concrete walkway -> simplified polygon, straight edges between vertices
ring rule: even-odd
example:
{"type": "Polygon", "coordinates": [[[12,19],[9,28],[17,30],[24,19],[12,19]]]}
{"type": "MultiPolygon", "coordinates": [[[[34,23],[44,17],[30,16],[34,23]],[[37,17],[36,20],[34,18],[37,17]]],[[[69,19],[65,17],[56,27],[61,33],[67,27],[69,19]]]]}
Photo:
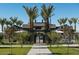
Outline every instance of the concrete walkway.
{"type": "Polygon", "coordinates": [[[52,55],[52,53],[50,52],[45,44],[34,44],[32,48],[27,55],[52,55]]]}

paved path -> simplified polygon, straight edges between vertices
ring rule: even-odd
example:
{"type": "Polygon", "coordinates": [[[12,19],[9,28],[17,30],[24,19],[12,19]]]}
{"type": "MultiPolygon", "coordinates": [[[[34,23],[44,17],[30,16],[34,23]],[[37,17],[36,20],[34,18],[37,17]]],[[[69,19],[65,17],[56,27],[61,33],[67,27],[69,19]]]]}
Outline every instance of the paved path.
{"type": "Polygon", "coordinates": [[[27,55],[52,55],[52,54],[48,49],[46,45],[42,44],[34,44],[32,48],[27,55]]]}

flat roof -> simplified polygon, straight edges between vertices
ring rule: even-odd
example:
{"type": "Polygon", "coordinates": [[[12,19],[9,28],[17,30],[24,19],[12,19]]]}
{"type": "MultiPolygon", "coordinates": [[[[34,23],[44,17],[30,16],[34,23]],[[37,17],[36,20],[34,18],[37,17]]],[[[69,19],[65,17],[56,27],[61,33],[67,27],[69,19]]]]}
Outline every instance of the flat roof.
{"type": "MultiPolygon", "coordinates": [[[[33,24],[35,25],[33,26],[45,26],[45,22],[41,23],[43,22],[37,22],[33,24]]],[[[30,24],[23,24],[23,26],[21,27],[25,28],[29,28],[30,24]]],[[[54,24],[50,24],[48,25],[52,28],[56,28],[56,25],[54,24]]]]}

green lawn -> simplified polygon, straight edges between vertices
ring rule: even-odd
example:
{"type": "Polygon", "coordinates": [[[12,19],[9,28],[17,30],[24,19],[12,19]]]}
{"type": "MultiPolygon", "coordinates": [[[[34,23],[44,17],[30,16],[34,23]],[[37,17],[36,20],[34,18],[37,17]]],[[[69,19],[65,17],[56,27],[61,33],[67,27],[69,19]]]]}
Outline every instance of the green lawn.
{"type": "Polygon", "coordinates": [[[21,47],[23,48],[19,47],[16,47],[12,48],[12,51],[11,48],[6,48],[8,47],[2,48],[4,47],[0,48],[0,55],[6,55],[11,54],[11,50],[12,52],[12,54],[15,55],[26,55],[28,53],[31,48],[32,47],[21,47]]]}
{"type": "Polygon", "coordinates": [[[51,47],[53,48],[48,47],[48,48],[53,54],[58,55],[69,55],[67,54],[72,55],[79,55],[79,48],[69,48],[69,49],[66,47],[51,47]]]}

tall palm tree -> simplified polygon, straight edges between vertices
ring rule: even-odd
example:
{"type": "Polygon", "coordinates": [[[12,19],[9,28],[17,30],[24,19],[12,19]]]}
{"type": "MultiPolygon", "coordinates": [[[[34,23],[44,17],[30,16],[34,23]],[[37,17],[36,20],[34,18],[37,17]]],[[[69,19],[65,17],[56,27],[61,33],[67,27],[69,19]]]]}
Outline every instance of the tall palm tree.
{"type": "Polygon", "coordinates": [[[12,25],[15,25],[17,21],[17,17],[10,17],[10,18],[12,25]]]}
{"type": "MultiPolygon", "coordinates": [[[[51,4],[47,6],[44,4],[43,4],[41,8],[42,8],[41,11],[41,15],[43,19],[45,22],[45,30],[49,30],[49,21],[51,21],[51,17],[55,14],[53,14],[54,9],[55,9],[53,5],[51,5],[51,4]]],[[[45,36],[45,41],[47,39],[45,36]]],[[[51,36],[51,32],[50,30],[50,34],[51,36]]],[[[50,45],[51,47],[51,43],[50,41],[50,45]]],[[[45,33],[46,35],[46,32],[45,33]]]]}
{"type": "Polygon", "coordinates": [[[16,24],[17,26],[21,26],[23,23],[23,21],[19,20],[17,20],[16,24]]]}
{"type": "MultiPolygon", "coordinates": [[[[63,33],[64,31],[63,36],[65,40],[66,38],[69,34],[70,33],[69,28],[64,26],[66,23],[68,19],[69,18],[61,18],[57,21],[63,26],[63,33]]],[[[68,45],[67,54],[69,54],[69,42],[68,40],[68,45]]],[[[70,40],[70,39],[69,38],[69,40],[70,40]]]]}
{"type": "MultiPolygon", "coordinates": [[[[74,31],[72,31],[73,29],[70,29],[68,30],[69,31],[69,34],[70,36],[69,37],[70,39],[73,39],[73,33],[74,31]],[[69,30],[70,30],[70,31],[69,30]]],[[[73,22],[72,22],[72,19],[69,19],[68,22],[69,22],[70,26],[72,25],[73,22]]]]}
{"type": "Polygon", "coordinates": [[[2,32],[3,32],[5,23],[6,22],[6,18],[2,18],[4,19],[0,18],[0,23],[2,28],[2,32]]]}
{"type": "Polygon", "coordinates": [[[60,18],[59,20],[58,18],[58,23],[64,27],[62,29],[64,33],[65,35],[65,26],[64,26],[66,23],[68,19],[69,18],[60,18]]]}
{"type": "Polygon", "coordinates": [[[49,29],[49,20],[51,17],[51,16],[55,15],[53,13],[54,9],[55,9],[53,5],[46,6],[45,4],[42,5],[41,14],[42,17],[45,21],[45,25],[46,29],[49,29]]]}
{"type": "Polygon", "coordinates": [[[74,24],[74,29],[76,32],[76,26],[78,19],[79,18],[73,18],[75,17],[71,18],[71,19],[74,24]]]}
{"type": "Polygon", "coordinates": [[[66,29],[65,25],[68,19],[69,18],[60,18],[58,21],[62,26],[61,30],[64,32],[63,34],[64,40],[66,37],[66,29]]]}
{"type": "Polygon", "coordinates": [[[30,28],[32,31],[33,27],[33,22],[38,16],[38,8],[36,6],[32,7],[28,8],[30,7],[27,7],[23,6],[23,8],[24,8],[26,12],[29,17],[30,23],[30,28]]]}

